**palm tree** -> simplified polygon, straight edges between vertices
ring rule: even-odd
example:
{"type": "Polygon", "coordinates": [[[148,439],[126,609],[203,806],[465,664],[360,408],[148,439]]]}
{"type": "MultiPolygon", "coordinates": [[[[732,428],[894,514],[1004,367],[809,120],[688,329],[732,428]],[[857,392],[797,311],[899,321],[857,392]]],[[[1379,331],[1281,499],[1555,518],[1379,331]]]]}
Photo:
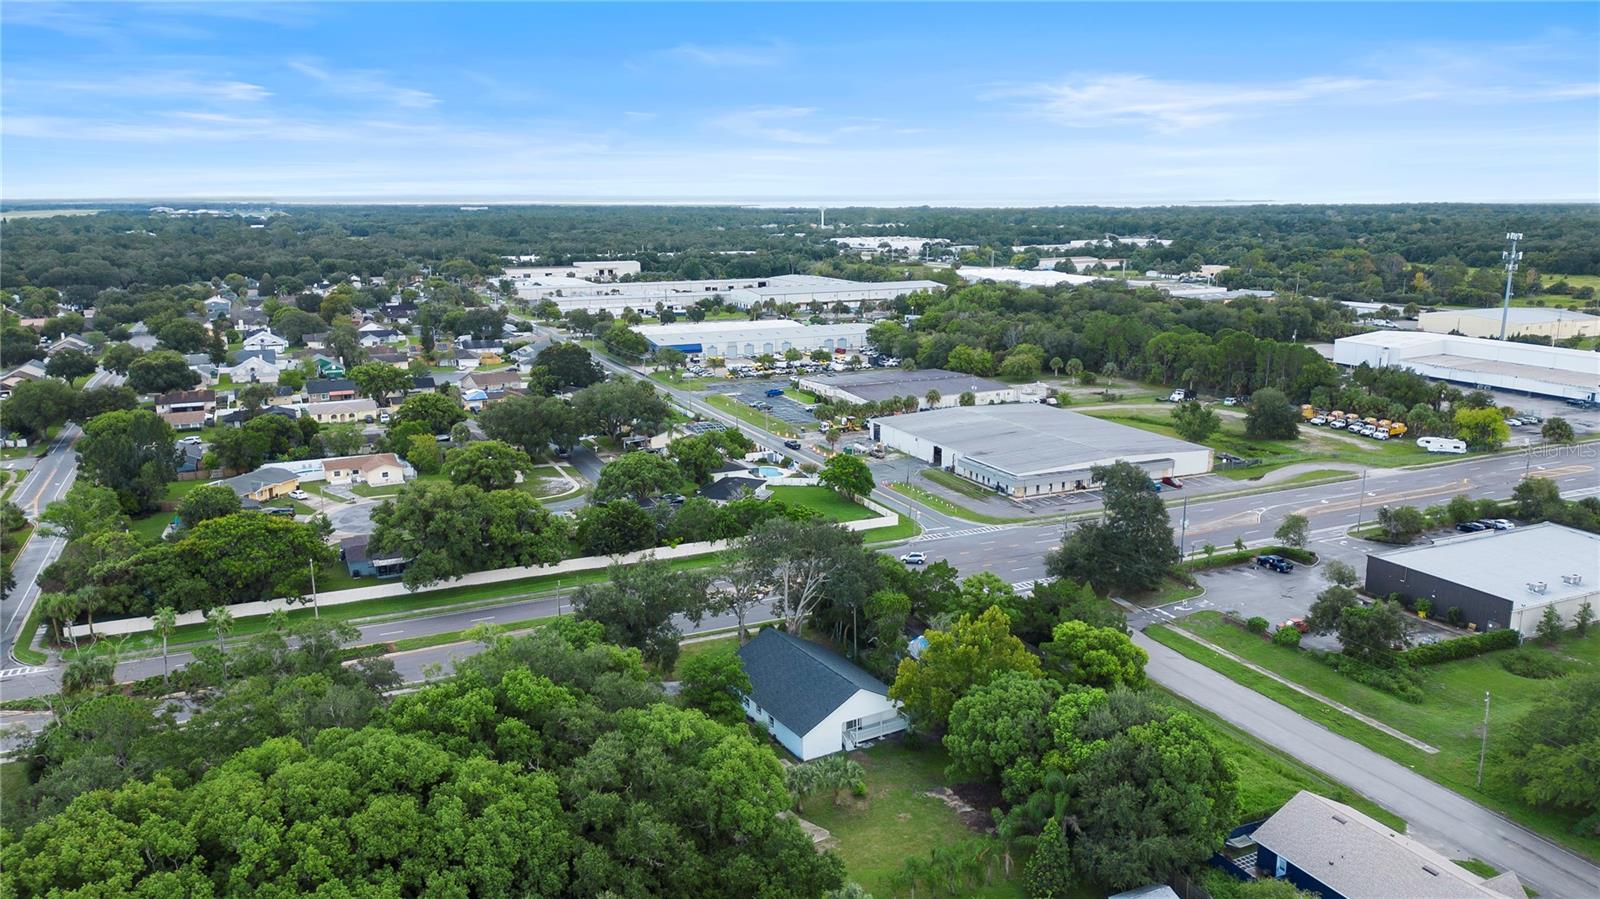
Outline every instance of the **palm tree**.
{"type": "Polygon", "coordinates": [[[901,407],[904,412],[909,413],[915,413],[920,407],[920,401],[915,395],[907,395],[901,399],[901,407]]]}
{"type": "Polygon", "coordinates": [[[85,651],[76,654],[62,673],[61,688],[64,694],[72,695],[99,687],[111,685],[114,681],[116,658],[114,653],[85,651]]]}
{"type": "MultiPolygon", "coordinates": [[[[39,611],[48,617],[51,626],[54,643],[58,645],[63,641],[63,621],[69,626],[78,613],[77,600],[74,594],[50,592],[41,594],[38,598],[37,604],[39,611]]],[[[76,639],[70,630],[66,631],[76,646],[76,639]]]]}
{"type": "Polygon", "coordinates": [[[1081,360],[1074,357],[1067,361],[1065,367],[1065,372],[1069,378],[1079,378],[1085,369],[1081,360]]]}
{"type": "Polygon", "coordinates": [[[284,608],[280,607],[271,611],[267,617],[267,622],[270,629],[280,634],[288,628],[288,611],[284,608]]]}
{"type": "Polygon", "coordinates": [[[1058,355],[1050,360],[1049,366],[1058,378],[1064,365],[1063,361],[1058,355]]]}
{"type": "Polygon", "coordinates": [[[935,389],[929,389],[925,395],[925,400],[930,408],[936,407],[942,398],[941,393],[935,389]]]}
{"type": "Polygon", "coordinates": [[[163,679],[164,683],[168,682],[169,676],[168,649],[169,636],[175,631],[177,614],[174,608],[167,606],[156,610],[152,618],[153,630],[161,638],[163,661],[163,679]]]}
{"type": "Polygon", "coordinates": [[[829,428],[824,435],[826,441],[829,445],[831,450],[836,450],[842,435],[838,428],[829,428]]]}
{"type": "Polygon", "coordinates": [[[104,598],[95,589],[86,587],[75,592],[78,609],[86,614],[88,628],[91,639],[95,637],[93,623],[94,612],[103,604],[104,598]]]}

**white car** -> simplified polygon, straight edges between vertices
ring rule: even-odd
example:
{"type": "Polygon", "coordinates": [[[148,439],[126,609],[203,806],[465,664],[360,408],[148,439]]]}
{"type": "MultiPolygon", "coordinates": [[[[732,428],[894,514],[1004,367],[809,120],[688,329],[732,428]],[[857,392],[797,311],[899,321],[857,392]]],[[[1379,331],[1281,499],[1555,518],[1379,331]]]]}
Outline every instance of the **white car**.
{"type": "Polygon", "coordinates": [[[198,436],[187,436],[176,441],[180,444],[198,444],[202,442],[202,438],[198,436]]]}
{"type": "Polygon", "coordinates": [[[1337,419],[1332,421],[1329,426],[1334,429],[1345,429],[1348,427],[1348,423],[1342,419],[1337,419]]]}
{"type": "Polygon", "coordinates": [[[1512,418],[1505,420],[1505,424],[1511,427],[1519,427],[1523,425],[1523,422],[1518,419],[1512,418]]]}
{"type": "Polygon", "coordinates": [[[1488,520],[1496,530],[1508,530],[1515,529],[1516,525],[1511,521],[1501,518],[1488,520]]]}
{"type": "Polygon", "coordinates": [[[1321,416],[1317,416],[1309,419],[1309,424],[1317,426],[1321,426],[1327,424],[1327,419],[1321,416]]]}
{"type": "Polygon", "coordinates": [[[1373,435],[1374,439],[1381,441],[1386,441],[1390,439],[1390,434],[1386,431],[1379,429],[1373,435]]]}
{"type": "Polygon", "coordinates": [[[289,495],[292,499],[299,500],[307,500],[310,498],[308,493],[303,490],[297,489],[290,492],[289,495]]]}
{"type": "Polygon", "coordinates": [[[905,554],[900,557],[900,561],[905,564],[912,565],[920,565],[926,563],[927,558],[925,552],[912,552],[905,554]]]}

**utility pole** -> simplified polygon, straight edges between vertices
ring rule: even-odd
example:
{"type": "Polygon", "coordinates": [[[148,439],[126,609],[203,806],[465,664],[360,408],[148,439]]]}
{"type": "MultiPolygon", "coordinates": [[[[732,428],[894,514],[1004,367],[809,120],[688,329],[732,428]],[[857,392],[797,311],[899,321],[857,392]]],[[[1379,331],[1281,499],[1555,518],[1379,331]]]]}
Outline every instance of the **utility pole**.
{"type": "Polygon", "coordinates": [[[1185,496],[1183,501],[1180,524],[1180,537],[1178,545],[1180,549],[1180,555],[1182,555],[1182,551],[1185,544],[1186,537],[1187,517],[1187,496],[1185,496]]]}
{"type": "Polygon", "coordinates": [[[1507,339],[1507,331],[1510,301],[1512,292],[1512,279],[1522,255],[1517,249],[1517,245],[1524,235],[1520,233],[1506,233],[1506,238],[1510,243],[1510,249],[1502,253],[1506,272],[1501,325],[1499,339],[1503,341],[1507,339]]]}
{"type": "Polygon", "coordinates": [[[1480,756],[1478,764],[1476,786],[1481,790],[1486,753],[1488,729],[1489,725],[1490,693],[1485,690],[1484,707],[1484,719],[1482,729],[1482,735],[1480,747],[1480,756]]]}
{"type": "Polygon", "coordinates": [[[313,559],[308,559],[308,566],[310,573],[312,596],[312,601],[314,609],[314,618],[320,619],[320,606],[318,602],[315,574],[315,563],[313,559]]]}

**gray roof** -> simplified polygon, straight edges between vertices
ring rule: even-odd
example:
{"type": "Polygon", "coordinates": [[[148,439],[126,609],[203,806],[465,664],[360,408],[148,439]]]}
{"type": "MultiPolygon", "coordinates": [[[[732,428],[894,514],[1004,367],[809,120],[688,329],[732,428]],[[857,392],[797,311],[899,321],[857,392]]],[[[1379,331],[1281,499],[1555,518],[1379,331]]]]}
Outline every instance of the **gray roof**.
{"type": "Polygon", "coordinates": [[[813,382],[846,391],[862,401],[879,401],[899,396],[910,395],[922,398],[930,389],[937,390],[943,396],[956,396],[968,390],[977,393],[1012,389],[1008,385],[994,380],[941,369],[922,369],[911,371],[899,369],[874,369],[857,372],[805,377],[801,383],[813,382]]]}
{"type": "Polygon", "coordinates": [[[1516,608],[1558,602],[1600,592],[1600,536],[1554,523],[1542,523],[1504,531],[1490,531],[1439,540],[1430,545],[1415,546],[1380,554],[1378,558],[1409,569],[1506,599],[1516,608]],[[1528,584],[1541,582],[1546,585],[1543,594],[1529,591],[1528,584]],[[1562,580],[1577,574],[1578,583],[1562,580]]]}
{"type": "Polygon", "coordinates": [[[739,650],[739,656],[752,686],[751,696],[758,705],[793,732],[803,736],[860,690],[887,696],[887,687],[864,670],[825,647],[797,638],[777,629],[765,629],[739,650]]]}
{"type": "Polygon", "coordinates": [[[1173,453],[1209,452],[1208,448],[1177,439],[1085,415],[1038,404],[1001,404],[984,406],[952,407],[874,420],[883,425],[922,438],[996,470],[1017,476],[1056,471],[1123,458],[1136,462],[1170,457],[1173,453]]]}
{"type": "Polygon", "coordinates": [[[269,466],[214,482],[229,487],[241,496],[258,490],[266,486],[281,484],[291,480],[298,480],[298,475],[287,469],[269,466]]]}
{"type": "Polygon", "coordinates": [[[1302,790],[1254,832],[1254,840],[1309,874],[1346,899],[1508,899],[1524,895],[1519,884],[1514,893],[1502,892],[1515,878],[1497,877],[1492,885],[1414,839],[1398,833],[1350,807],[1302,790]]]}
{"type": "Polygon", "coordinates": [[[747,493],[753,493],[766,485],[766,480],[759,478],[729,476],[712,482],[702,487],[697,491],[698,495],[713,501],[724,502],[736,499],[747,493]]]}

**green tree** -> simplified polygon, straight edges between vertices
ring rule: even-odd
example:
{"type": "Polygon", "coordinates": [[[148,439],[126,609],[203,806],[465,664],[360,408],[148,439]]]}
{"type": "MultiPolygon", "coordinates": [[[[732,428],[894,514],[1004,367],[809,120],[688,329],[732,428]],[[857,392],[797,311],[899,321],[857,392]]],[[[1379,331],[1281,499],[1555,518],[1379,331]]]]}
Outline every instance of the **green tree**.
{"type": "Polygon", "coordinates": [[[1545,421],[1541,427],[1541,437],[1545,442],[1561,444],[1571,444],[1575,439],[1574,429],[1565,418],[1553,416],[1545,421]]]}
{"type": "Polygon", "coordinates": [[[1471,448],[1483,450],[1498,450],[1510,436],[1510,430],[1499,410],[1491,407],[1482,409],[1462,408],[1456,410],[1453,417],[1456,435],[1460,439],[1466,441],[1471,448]]]}
{"type": "Polygon", "coordinates": [[[434,435],[447,434],[453,425],[466,419],[467,415],[464,409],[448,397],[437,393],[420,393],[411,396],[401,403],[391,417],[391,427],[410,422],[418,422],[426,428],[428,433],[434,435]]]}
{"type": "Polygon", "coordinates": [[[656,519],[634,500],[623,498],[604,503],[597,503],[583,509],[578,515],[576,530],[577,543],[585,555],[594,556],[621,554],[649,548],[657,544],[658,528],[656,519]]]}
{"type": "Polygon", "coordinates": [[[172,350],[155,350],[141,356],[128,365],[128,385],[138,394],[157,394],[192,388],[200,382],[200,375],[191,369],[180,353],[172,350]]]}
{"type": "Polygon", "coordinates": [[[1600,781],[1579,774],[1593,766],[1600,740],[1600,674],[1576,674],[1557,679],[1551,689],[1542,694],[1500,739],[1501,773],[1514,786],[1524,802],[1537,807],[1563,809],[1584,818],[1600,814],[1600,781]]]}
{"type": "Polygon", "coordinates": [[[649,352],[649,343],[644,337],[623,322],[618,321],[612,323],[601,336],[601,342],[610,353],[627,360],[639,360],[649,352]]]}
{"type": "Polygon", "coordinates": [[[1005,672],[1017,672],[1036,677],[1040,672],[1040,662],[1020,640],[1010,634],[1009,619],[999,609],[991,608],[976,618],[964,614],[946,631],[929,630],[925,634],[928,644],[918,659],[906,658],[901,661],[888,696],[902,703],[913,719],[929,727],[943,727],[948,721],[954,704],[974,688],[987,684],[1005,672]]]}
{"type": "Polygon", "coordinates": [[[39,518],[47,534],[60,537],[70,542],[95,533],[126,528],[128,521],[122,510],[116,491],[85,481],[76,481],[62,499],[48,505],[39,518]]]}
{"type": "Polygon", "coordinates": [[[1046,823],[1039,837],[1034,854],[1030,857],[1025,870],[1026,889],[1029,899],[1068,899],[1073,893],[1071,848],[1066,835],[1066,829],[1057,818],[1052,817],[1046,823]]]}
{"type": "Polygon", "coordinates": [[[554,397],[509,396],[486,407],[478,416],[478,421],[487,437],[517,446],[533,460],[549,457],[551,446],[567,447],[576,441],[578,430],[572,407],[564,401],[554,397]]]}
{"type": "Polygon", "coordinates": [[[1562,618],[1553,605],[1546,606],[1536,627],[1536,638],[1545,645],[1552,646],[1560,642],[1564,629],[1562,618]]]}
{"type": "Polygon", "coordinates": [[[740,549],[747,562],[766,572],[771,588],[773,614],[782,619],[789,634],[799,635],[804,624],[836,600],[852,604],[867,592],[875,565],[859,534],[833,524],[774,517],[760,522],[751,528],[740,549]]]}
{"type": "Polygon", "coordinates": [[[573,398],[573,405],[579,429],[584,433],[598,433],[616,438],[628,431],[638,436],[657,433],[670,416],[666,404],[649,383],[631,378],[623,378],[597,382],[577,392],[573,398]]]}
{"type": "Polygon", "coordinates": [[[1013,381],[1029,381],[1038,379],[1042,365],[1040,356],[1026,353],[1019,353],[1014,349],[1006,357],[999,367],[998,373],[1001,378],[1013,381]]]}
{"type": "Polygon", "coordinates": [[[80,393],[67,384],[55,379],[39,379],[20,383],[14,388],[10,397],[0,407],[0,428],[9,433],[20,434],[32,440],[42,438],[50,430],[79,415],[80,393]]]}
{"type": "Polygon", "coordinates": [[[1252,395],[1246,416],[1246,436],[1251,439],[1293,439],[1298,436],[1298,428],[1301,417],[1298,409],[1292,405],[1282,391],[1274,388],[1263,388],[1252,395]]]}
{"type": "Polygon", "coordinates": [[[635,452],[626,454],[603,466],[594,494],[595,502],[602,503],[621,498],[630,498],[636,502],[690,487],[677,466],[667,459],[653,453],[635,452]]]}
{"type": "Polygon", "coordinates": [[[988,350],[964,345],[959,345],[950,350],[946,364],[951,370],[981,376],[987,376],[994,373],[995,367],[993,356],[988,350]]]}
{"type": "Polygon", "coordinates": [[[1031,673],[1013,671],[1000,673],[988,682],[972,688],[953,703],[943,744],[951,759],[945,773],[951,780],[999,782],[1004,800],[1013,805],[1024,801],[1041,787],[1043,777],[1042,760],[1053,744],[1048,712],[1061,690],[1056,683],[1031,673]]]}
{"type": "Polygon", "coordinates": [[[1117,628],[1095,627],[1081,621],[1063,621],[1054,628],[1051,641],[1040,646],[1046,671],[1068,683],[1109,689],[1117,686],[1140,687],[1145,683],[1144,668],[1149,655],[1133,643],[1127,634],[1117,628]]]}
{"type": "Polygon", "coordinates": [[[557,343],[544,348],[536,357],[535,365],[546,372],[557,386],[583,388],[604,379],[604,372],[596,363],[588,349],[576,343],[557,343]]]}
{"type": "Polygon", "coordinates": [[[851,498],[870,494],[873,488],[873,478],[870,468],[858,457],[845,454],[838,454],[829,458],[820,471],[818,476],[823,485],[851,498]]]}
{"type": "Polygon", "coordinates": [[[1221,420],[1217,414],[1197,401],[1191,400],[1179,404],[1173,409],[1171,416],[1174,427],[1180,437],[1194,443],[1202,443],[1221,429],[1221,420]]]}
{"type": "Polygon", "coordinates": [[[386,404],[388,398],[391,394],[402,393],[412,386],[411,375],[405,370],[383,362],[374,362],[358,365],[348,371],[347,377],[354,382],[360,395],[369,398],[382,405],[386,404]]]}
{"type": "Polygon", "coordinates": [[[1308,541],[1308,520],[1306,516],[1296,513],[1292,513],[1284,517],[1283,521],[1274,533],[1274,538],[1284,545],[1297,548],[1304,547],[1308,541]]]}
{"type": "Polygon", "coordinates": [[[552,515],[530,495],[520,489],[486,492],[474,486],[432,482],[414,482],[372,511],[373,530],[370,545],[373,552],[408,560],[404,582],[411,590],[485,569],[551,564],[565,557],[571,535],[566,519],[552,515]]]}
{"type": "Polygon", "coordinates": [[[325,426],[318,431],[317,438],[326,457],[339,457],[358,454],[366,441],[360,425],[351,423],[325,426]]]}
{"type": "Polygon", "coordinates": [[[434,437],[426,434],[418,434],[410,437],[402,456],[420,475],[437,474],[442,469],[443,454],[438,442],[434,437]]]}
{"type": "Polygon", "coordinates": [[[690,571],[675,571],[665,562],[649,559],[632,565],[611,565],[606,583],[584,585],[573,595],[572,604],[576,618],[601,623],[606,641],[640,649],[645,659],[664,671],[671,671],[677,659],[682,634],[674,619],[681,616],[698,624],[706,608],[707,583],[703,575],[690,571]]]}
{"type": "Polygon", "coordinates": [[[1580,605],[1574,616],[1574,630],[1577,636],[1581,638],[1587,635],[1588,628],[1595,621],[1595,613],[1591,602],[1586,599],[1580,605]]]}
{"type": "Polygon", "coordinates": [[[473,443],[450,451],[444,462],[444,471],[452,482],[459,485],[470,484],[486,491],[510,489],[516,485],[518,476],[532,470],[533,463],[522,450],[498,440],[487,440],[473,443]]]}
{"type": "Polygon", "coordinates": [[[1359,581],[1359,575],[1353,566],[1341,560],[1335,559],[1330,559],[1323,562],[1321,566],[1321,572],[1324,579],[1330,583],[1345,588],[1354,588],[1359,581]]]}
{"type": "Polygon", "coordinates": [[[192,528],[201,522],[234,514],[241,510],[241,501],[232,488],[219,484],[200,486],[186,494],[177,506],[176,513],[186,528],[192,528]]]}
{"type": "Polygon", "coordinates": [[[68,383],[94,373],[98,366],[94,358],[86,353],[75,349],[65,348],[50,356],[45,370],[50,377],[59,378],[68,383]]]}
{"type": "Polygon", "coordinates": [[[1346,608],[1340,613],[1337,630],[1343,654],[1381,663],[1391,658],[1395,652],[1409,644],[1412,631],[1409,618],[1397,602],[1381,600],[1369,606],[1355,605],[1346,608]]]}
{"type": "Polygon", "coordinates": [[[701,711],[714,720],[726,725],[737,725],[745,719],[741,698],[753,689],[738,656],[732,652],[702,652],[684,658],[677,664],[677,674],[682,686],[679,698],[684,705],[701,711]]]}
{"type": "Polygon", "coordinates": [[[1102,521],[1083,522],[1067,534],[1060,548],[1047,555],[1046,566],[1049,574],[1081,583],[1090,583],[1099,591],[1147,592],[1156,588],[1179,559],[1168,514],[1158,495],[1154,492],[1148,473],[1133,464],[1120,461],[1110,466],[1095,466],[1091,471],[1092,480],[1101,484],[1105,513],[1102,521]]]}
{"type": "Polygon", "coordinates": [[[714,434],[703,434],[677,438],[668,444],[667,452],[687,481],[697,485],[707,483],[715,469],[721,466],[725,459],[721,443],[714,434]]]}
{"type": "Polygon", "coordinates": [[[128,343],[114,343],[107,347],[102,354],[100,363],[106,370],[121,375],[126,375],[130,365],[142,355],[142,351],[128,343]]]}
{"type": "Polygon", "coordinates": [[[1309,608],[1306,618],[1307,625],[1312,633],[1325,634],[1336,631],[1345,611],[1359,606],[1359,598],[1355,592],[1347,586],[1336,584],[1319,593],[1309,608]]]}
{"type": "Polygon", "coordinates": [[[174,435],[171,428],[151,411],[135,410],[104,413],[86,422],[78,450],[83,471],[94,483],[115,490],[124,510],[131,514],[151,511],[176,475],[174,435]]]}
{"type": "Polygon", "coordinates": [[[1530,521],[1542,521],[1547,520],[1558,514],[1564,505],[1558,486],[1553,480],[1537,477],[1525,477],[1513,490],[1512,496],[1516,517],[1530,521]]]}
{"type": "Polygon", "coordinates": [[[680,350],[670,347],[656,349],[653,355],[654,360],[657,365],[665,368],[675,374],[680,367],[687,361],[687,355],[680,350]]]}
{"type": "Polygon", "coordinates": [[[1402,506],[1396,507],[1382,506],[1377,511],[1377,522],[1389,543],[1409,544],[1426,529],[1427,520],[1421,511],[1411,506],[1402,506]]]}

